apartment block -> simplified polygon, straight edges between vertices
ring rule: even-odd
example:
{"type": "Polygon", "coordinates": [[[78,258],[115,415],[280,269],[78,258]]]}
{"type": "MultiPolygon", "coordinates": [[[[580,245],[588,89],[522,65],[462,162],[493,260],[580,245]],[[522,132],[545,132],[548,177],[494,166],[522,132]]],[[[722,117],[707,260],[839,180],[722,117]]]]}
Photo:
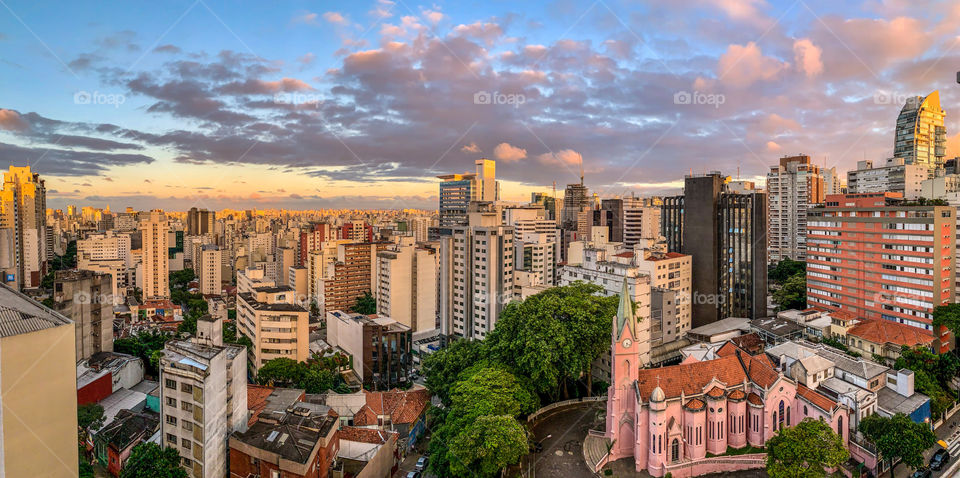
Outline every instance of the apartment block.
{"type": "Polygon", "coordinates": [[[476,169],[475,173],[452,174],[437,176],[441,181],[439,188],[439,227],[444,228],[467,225],[468,221],[467,213],[471,202],[479,201],[492,202],[499,199],[499,184],[495,179],[495,161],[484,159],[480,159],[475,162],[476,169]]]}
{"type": "Polygon", "coordinates": [[[250,338],[254,346],[252,361],[257,370],[270,360],[278,358],[287,358],[302,362],[309,358],[309,311],[298,303],[294,289],[285,286],[277,287],[268,286],[255,288],[237,295],[237,304],[238,330],[244,335],[250,338]]]}
{"type": "Polygon", "coordinates": [[[75,344],[77,362],[88,359],[96,353],[113,351],[114,334],[113,329],[113,316],[112,281],[109,276],[89,271],[57,271],[54,280],[54,309],[74,322],[76,339],[75,344]]]}
{"type": "Polygon", "coordinates": [[[887,192],[827,196],[824,208],[814,209],[808,213],[807,297],[809,306],[828,311],[843,310],[862,318],[888,320],[930,331],[938,338],[940,351],[953,349],[953,339],[945,328],[933,330],[932,311],[935,306],[955,302],[956,209],[948,206],[921,206],[903,200],[900,193],[887,192]]]}
{"type": "Polygon", "coordinates": [[[795,260],[804,261],[806,257],[806,222],[808,209],[816,204],[822,203],[824,196],[824,181],[819,168],[811,163],[808,155],[782,157],[778,165],[772,167],[767,175],[768,209],[769,224],[768,233],[769,245],[768,260],[773,264],[788,258],[795,260]]]}
{"type": "Polygon", "coordinates": [[[327,341],[331,346],[341,348],[351,356],[354,369],[362,378],[364,384],[370,384],[377,390],[389,390],[408,380],[408,376],[412,363],[411,351],[412,339],[412,329],[388,317],[370,316],[335,310],[326,313],[327,325],[327,341]]]}
{"type": "Polygon", "coordinates": [[[688,255],[678,253],[649,250],[634,250],[632,259],[638,270],[650,277],[650,288],[660,289],[661,309],[675,309],[676,320],[665,320],[662,327],[662,334],[657,334],[654,329],[654,345],[661,343],[667,343],[686,334],[692,328],[692,258],[688,255]],[[673,296],[664,291],[673,291],[673,296]],[[668,326],[672,330],[665,330],[668,326]],[[660,335],[660,342],[656,341],[660,335]]]}
{"type": "Polygon", "coordinates": [[[182,467],[194,478],[223,478],[228,473],[228,436],[234,431],[245,432],[248,427],[246,378],[247,364],[247,349],[239,345],[224,345],[222,339],[222,320],[208,315],[197,320],[197,336],[188,340],[171,340],[166,343],[160,361],[161,446],[174,448],[180,453],[182,467]]]}
{"type": "Polygon", "coordinates": [[[399,243],[387,246],[377,254],[378,261],[376,282],[377,286],[377,311],[409,327],[416,333],[437,329],[437,317],[438,255],[435,249],[416,245],[413,236],[401,237],[399,243]]]}
{"type": "Polygon", "coordinates": [[[168,219],[162,210],[154,210],[140,214],[139,229],[141,233],[142,249],[142,275],[141,280],[143,297],[148,300],[155,299],[165,299],[170,297],[169,284],[168,219]]]}
{"type": "Polygon", "coordinates": [[[195,272],[199,279],[199,283],[200,293],[204,295],[221,295],[222,289],[222,252],[218,245],[208,244],[202,246],[199,255],[200,259],[195,272]]]}
{"type": "Polygon", "coordinates": [[[848,194],[859,194],[883,192],[897,192],[902,194],[906,199],[913,200],[921,197],[924,181],[933,177],[934,171],[926,165],[907,162],[904,158],[888,158],[883,164],[875,166],[872,160],[858,161],[856,170],[848,171],[847,176],[848,194]]]}
{"type": "Polygon", "coordinates": [[[40,283],[46,272],[47,262],[46,191],[44,182],[37,173],[31,172],[30,166],[16,167],[11,165],[8,171],[4,173],[2,189],[0,189],[0,229],[11,230],[14,261],[14,278],[5,278],[4,283],[15,282],[20,289],[40,287],[40,283]]]}
{"type": "MultiPolygon", "coordinates": [[[[660,235],[662,209],[651,204],[646,200],[639,198],[625,198],[623,208],[623,232],[622,241],[626,247],[644,246],[659,239],[660,235]]],[[[616,237],[610,240],[616,241],[616,237]]]]}

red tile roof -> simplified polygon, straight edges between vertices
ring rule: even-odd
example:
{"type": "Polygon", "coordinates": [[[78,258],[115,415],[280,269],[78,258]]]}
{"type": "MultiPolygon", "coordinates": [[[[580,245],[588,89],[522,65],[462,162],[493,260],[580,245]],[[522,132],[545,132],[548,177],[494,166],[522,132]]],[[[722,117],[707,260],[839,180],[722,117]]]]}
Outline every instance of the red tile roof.
{"type": "Polygon", "coordinates": [[[654,388],[659,385],[663,390],[667,398],[674,398],[684,394],[690,396],[702,394],[703,390],[714,378],[729,386],[742,383],[747,376],[755,383],[765,388],[770,387],[781,375],[771,366],[769,361],[755,357],[741,351],[740,356],[735,353],[738,349],[728,342],[717,351],[718,358],[714,360],[686,363],[665,367],[639,370],[638,387],[642,399],[648,399],[654,388]]]}
{"type": "Polygon", "coordinates": [[[752,392],[747,395],[747,401],[752,404],[755,405],[763,405],[763,401],[758,394],[752,392]]]}
{"type": "Polygon", "coordinates": [[[725,392],[723,389],[718,386],[716,386],[707,392],[707,396],[714,398],[719,398],[724,396],[725,392]]]}
{"type": "Polygon", "coordinates": [[[354,424],[357,426],[374,426],[378,425],[378,416],[369,406],[365,405],[354,414],[354,424]]]}
{"type": "Polygon", "coordinates": [[[616,254],[615,253],[615,257],[628,258],[632,258],[634,255],[634,253],[632,252],[625,252],[616,254]]]}
{"type": "Polygon", "coordinates": [[[735,401],[740,401],[745,399],[746,398],[746,394],[741,390],[733,390],[728,396],[729,399],[735,401]]]}
{"type": "Polygon", "coordinates": [[[668,253],[648,255],[645,260],[651,261],[655,261],[680,258],[685,256],[685,254],[673,252],[668,252],[668,253]]]}
{"type": "Polygon", "coordinates": [[[256,422],[261,411],[265,408],[267,403],[266,399],[270,396],[274,389],[274,387],[249,384],[247,386],[247,407],[251,414],[248,420],[248,426],[252,426],[256,422]]]}
{"type": "Polygon", "coordinates": [[[429,390],[422,389],[403,391],[396,389],[384,392],[366,392],[366,405],[374,415],[374,421],[378,415],[390,415],[393,423],[413,423],[424,413],[429,406],[430,400],[429,390]]]}
{"type": "Polygon", "coordinates": [[[394,432],[385,431],[371,428],[364,428],[349,426],[344,426],[339,431],[339,439],[349,441],[360,442],[374,444],[384,444],[394,432]]]}
{"type": "Polygon", "coordinates": [[[810,403],[827,412],[832,412],[837,407],[837,403],[820,393],[810,389],[802,384],[797,384],[797,395],[804,399],[810,403]]]}
{"type": "Polygon", "coordinates": [[[693,411],[697,411],[701,410],[705,408],[705,403],[699,399],[695,398],[688,401],[684,406],[686,408],[693,411]]]}
{"type": "Polygon", "coordinates": [[[918,345],[929,345],[934,342],[935,337],[927,331],[899,323],[881,319],[874,319],[861,322],[848,330],[847,334],[878,344],[884,344],[889,343],[897,345],[904,345],[912,347],[918,345]]]}

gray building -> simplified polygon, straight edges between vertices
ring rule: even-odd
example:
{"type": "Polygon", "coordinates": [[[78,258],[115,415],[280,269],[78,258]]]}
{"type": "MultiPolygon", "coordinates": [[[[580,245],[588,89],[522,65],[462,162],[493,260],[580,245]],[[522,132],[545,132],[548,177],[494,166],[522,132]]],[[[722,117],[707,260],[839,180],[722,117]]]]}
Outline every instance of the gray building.
{"type": "Polygon", "coordinates": [[[110,275],[83,270],[84,271],[56,271],[53,297],[55,310],[74,321],[76,328],[76,358],[77,362],[87,359],[99,352],[112,352],[114,339],[113,328],[113,295],[112,279],[110,275]]]}

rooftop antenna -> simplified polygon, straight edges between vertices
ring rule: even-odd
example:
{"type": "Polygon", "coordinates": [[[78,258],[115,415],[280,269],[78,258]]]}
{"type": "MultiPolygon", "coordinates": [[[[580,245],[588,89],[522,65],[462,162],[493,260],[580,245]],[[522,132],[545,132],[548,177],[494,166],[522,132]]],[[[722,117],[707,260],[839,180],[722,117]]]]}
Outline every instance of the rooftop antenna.
{"type": "Polygon", "coordinates": [[[583,186],[584,184],[584,177],[583,158],[581,154],[579,158],[580,160],[580,185],[583,186]]]}

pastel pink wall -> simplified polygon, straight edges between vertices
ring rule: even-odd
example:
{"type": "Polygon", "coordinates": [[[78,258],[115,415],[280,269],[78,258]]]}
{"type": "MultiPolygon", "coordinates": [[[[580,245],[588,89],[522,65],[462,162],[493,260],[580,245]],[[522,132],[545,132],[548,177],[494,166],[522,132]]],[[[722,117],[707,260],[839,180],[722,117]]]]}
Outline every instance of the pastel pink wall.
{"type": "Polygon", "coordinates": [[[734,448],[741,448],[747,445],[746,432],[746,421],[745,417],[746,409],[746,401],[744,400],[737,402],[728,400],[727,404],[728,408],[728,425],[727,430],[729,434],[728,445],[734,448]]]}

